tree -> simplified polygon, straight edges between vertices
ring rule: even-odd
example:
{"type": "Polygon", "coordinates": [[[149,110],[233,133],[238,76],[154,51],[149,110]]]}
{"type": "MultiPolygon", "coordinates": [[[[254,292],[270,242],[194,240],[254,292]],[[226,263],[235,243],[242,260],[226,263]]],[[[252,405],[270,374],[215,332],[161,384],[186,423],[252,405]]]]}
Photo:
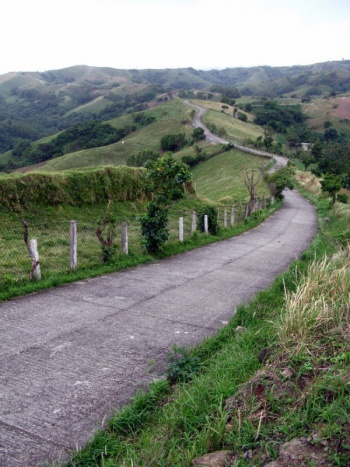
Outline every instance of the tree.
{"type": "Polygon", "coordinates": [[[150,160],[155,160],[159,158],[160,156],[161,155],[149,149],[148,149],[141,151],[136,155],[129,156],[127,159],[127,165],[129,166],[140,167],[144,166],[145,163],[150,160]]]}
{"type": "Polygon", "coordinates": [[[269,130],[265,129],[264,132],[264,140],[263,140],[266,150],[267,151],[268,151],[272,148],[273,142],[273,133],[269,130]]]}
{"type": "Polygon", "coordinates": [[[171,203],[184,197],[185,189],[185,184],[191,180],[191,175],[186,164],[176,162],[170,154],[155,161],[148,161],[145,165],[147,172],[148,189],[152,194],[152,201],[148,203],[146,215],[140,216],[141,230],[146,248],[149,253],[153,253],[157,252],[168,238],[169,234],[167,225],[168,223],[168,213],[167,208],[171,203]]]}
{"type": "Polygon", "coordinates": [[[283,197],[282,193],[285,188],[294,189],[293,173],[293,169],[287,166],[283,166],[285,167],[281,167],[271,174],[265,174],[265,180],[268,184],[271,194],[277,198],[282,199],[283,197]]]}
{"type": "Polygon", "coordinates": [[[321,189],[323,193],[327,193],[331,195],[333,204],[335,203],[337,195],[337,193],[342,187],[343,181],[342,177],[334,174],[325,174],[323,178],[323,180],[321,180],[321,189]]]}
{"type": "Polygon", "coordinates": [[[238,112],[237,117],[240,120],[244,122],[247,122],[248,121],[248,117],[247,114],[246,114],[242,112],[238,112]]]}
{"type": "Polygon", "coordinates": [[[204,129],[200,127],[198,127],[194,129],[192,133],[192,138],[196,141],[204,140],[206,138],[204,129]]]}
{"type": "Polygon", "coordinates": [[[177,134],[168,134],[162,137],[160,142],[161,148],[164,151],[172,151],[172,152],[176,151],[180,149],[184,146],[186,140],[185,135],[184,133],[181,133],[177,134]]]}
{"type": "Polygon", "coordinates": [[[249,200],[250,202],[255,200],[257,196],[256,193],[257,188],[263,179],[264,175],[264,169],[262,165],[259,169],[250,169],[244,168],[241,173],[241,177],[243,182],[245,186],[248,191],[250,199],[249,200]]]}

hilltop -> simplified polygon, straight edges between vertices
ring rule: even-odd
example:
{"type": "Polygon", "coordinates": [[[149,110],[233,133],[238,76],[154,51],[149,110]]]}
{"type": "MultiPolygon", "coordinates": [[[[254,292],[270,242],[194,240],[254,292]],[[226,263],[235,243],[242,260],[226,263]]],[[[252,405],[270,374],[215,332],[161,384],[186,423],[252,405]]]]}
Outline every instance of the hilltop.
{"type": "Polygon", "coordinates": [[[94,119],[105,121],[127,113],[139,111],[169,99],[177,92],[198,89],[209,92],[229,87],[232,96],[250,96],[274,98],[279,97],[306,100],[311,98],[331,96],[350,91],[350,60],[301,66],[285,67],[262,66],[247,68],[228,68],[224,70],[196,70],[192,68],[153,70],[124,70],[86,66],[84,65],[43,72],[14,72],[0,75],[0,154],[12,149],[23,140],[34,141],[67,128],[78,122],[94,119]]]}

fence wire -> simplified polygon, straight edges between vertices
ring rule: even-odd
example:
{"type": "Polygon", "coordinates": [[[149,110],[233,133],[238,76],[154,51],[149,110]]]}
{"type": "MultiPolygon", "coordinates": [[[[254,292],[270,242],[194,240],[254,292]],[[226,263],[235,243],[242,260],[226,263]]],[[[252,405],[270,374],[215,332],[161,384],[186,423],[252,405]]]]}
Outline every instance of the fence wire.
{"type": "MultiPolygon", "coordinates": [[[[68,273],[71,269],[70,242],[70,221],[58,222],[28,223],[29,239],[37,239],[41,273],[41,278],[47,278],[54,275],[68,273]]],[[[20,281],[27,282],[33,265],[24,238],[24,228],[19,221],[19,224],[0,225],[0,288],[6,288],[20,281]]],[[[77,224],[77,269],[91,269],[103,264],[102,248],[96,234],[97,223],[80,221],[77,224]]],[[[192,235],[192,211],[182,211],[171,215],[169,219],[169,242],[173,243],[179,241],[179,217],[183,217],[184,230],[183,235],[184,241],[192,235]]],[[[139,219],[135,218],[125,219],[128,235],[128,254],[142,254],[144,250],[139,219]]],[[[114,235],[115,253],[117,259],[124,256],[121,240],[122,234],[121,223],[115,227],[114,235]]],[[[224,228],[225,210],[226,214],[227,227],[231,226],[232,206],[219,207],[218,214],[219,227],[224,228]]],[[[234,224],[243,223],[246,213],[246,205],[236,204],[234,212],[234,224]]],[[[262,201],[254,210],[266,206],[266,202],[262,201]]]]}

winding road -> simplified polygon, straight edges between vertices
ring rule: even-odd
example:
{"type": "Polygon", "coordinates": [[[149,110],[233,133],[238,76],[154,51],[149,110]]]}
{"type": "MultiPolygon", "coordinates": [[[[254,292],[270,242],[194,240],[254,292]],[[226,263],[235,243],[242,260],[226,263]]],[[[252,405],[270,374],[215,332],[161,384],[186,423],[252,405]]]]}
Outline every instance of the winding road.
{"type": "Polygon", "coordinates": [[[116,408],[120,408],[136,391],[162,375],[167,354],[172,345],[186,345],[193,344],[214,333],[232,317],[237,306],[252,299],[256,293],[268,287],[281,272],[308,247],[316,232],[316,215],[314,207],[294,191],[288,191],[282,208],[258,227],[240,236],[157,262],[129,270],[75,283],[0,304],[0,465],[5,467],[34,466],[46,462],[65,459],[73,449],[85,444],[93,433],[116,408]]]}
{"type": "MultiPolygon", "coordinates": [[[[187,100],[183,100],[186,104],[198,110],[194,117],[193,122],[195,127],[200,127],[204,129],[206,140],[214,144],[228,144],[228,141],[216,135],[209,130],[203,123],[201,119],[204,114],[209,110],[204,107],[197,104],[192,103],[187,100]]],[[[276,166],[282,166],[287,164],[287,159],[281,156],[258,150],[234,143],[235,148],[247,153],[258,156],[273,159],[277,162],[276,166]]]]}

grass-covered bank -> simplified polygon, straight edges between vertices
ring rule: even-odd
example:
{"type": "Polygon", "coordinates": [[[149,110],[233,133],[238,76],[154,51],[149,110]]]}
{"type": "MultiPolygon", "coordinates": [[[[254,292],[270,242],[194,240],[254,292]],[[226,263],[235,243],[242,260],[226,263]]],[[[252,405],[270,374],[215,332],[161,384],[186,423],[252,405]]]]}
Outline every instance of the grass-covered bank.
{"type": "MultiPolygon", "coordinates": [[[[310,248],[267,290],[259,294],[249,305],[239,307],[235,316],[227,326],[195,348],[183,354],[183,359],[172,359],[169,375],[172,382],[177,374],[182,380],[172,387],[168,381],[160,381],[154,384],[148,393],[139,395],[110,421],[107,430],[99,432],[86,448],[75,455],[68,465],[75,466],[92,465],[115,466],[191,466],[194,458],[217,451],[225,451],[226,463],[216,465],[263,465],[280,457],[280,465],[348,465],[350,440],[348,416],[350,386],[349,297],[350,285],[349,248],[339,249],[339,236],[348,225],[348,210],[340,216],[338,205],[330,209],[328,200],[322,200],[317,202],[320,222],[319,232],[310,248]]],[[[196,465],[212,465],[202,460],[196,465]]]]}
{"type": "MultiPolygon", "coordinates": [[[[59,286],[79,280],[95,277],[109,273],[116,272],[177,254],[238,235],[257,226],[280,207],[280,203],[276,203],[265,210],[261,210],[255,213],[244,222],[235,224],[234,227],[221,228],[216,236],[197,232],[183,241],[185,242],[172,241],[166,244],[157,255],[149,255],[140,245],[137,250],[130,249],[129,255],[118,255],[108,264],[102,264],[100,258],[102,249],[97,246],[94,263],[91,259],[87,264],[76,271],[54,272],[48,277],[38,281],[28,281],[27,276],[23,281],[14,279],[14,277],[8,274],[2,277],[4,285],[0,290],[0,301],[59,286]]],[[[104,204],[81,208],[77,211],[73,206],[62,206],[60,211],[61,221],[72,218],[73,213],[76,219],[83,221],[88,214],[97,220],[99,216],[103,216],[105,208],[104,204]]],[[[190,209],[200,209],[205,204],[200,199],[188,198],[173,205],[169,212],[170,221],[173,222],[190,209]]],[[[118,205],[118,220],[123,221],[127,215],[133,213],[135,218],[144,206],[142,204],[129,202],[118,205]]],[[[58,214],[55,210],[45,210],[45,222],[52,232],[53,217],[57,218],[58,214]]],[[[39,212],[31,212],[30,220],[37,217],[39,212]]],[[[8,220],[12,224],[15,218],[12,214],[8,220]]],[[[57,264],[59,258],[53,257],[57,264]]],[[[43,234],[48,235],[47,230],[43,234]]],[[[137,229],[141,230],[138,224],[137,229]]]]}

